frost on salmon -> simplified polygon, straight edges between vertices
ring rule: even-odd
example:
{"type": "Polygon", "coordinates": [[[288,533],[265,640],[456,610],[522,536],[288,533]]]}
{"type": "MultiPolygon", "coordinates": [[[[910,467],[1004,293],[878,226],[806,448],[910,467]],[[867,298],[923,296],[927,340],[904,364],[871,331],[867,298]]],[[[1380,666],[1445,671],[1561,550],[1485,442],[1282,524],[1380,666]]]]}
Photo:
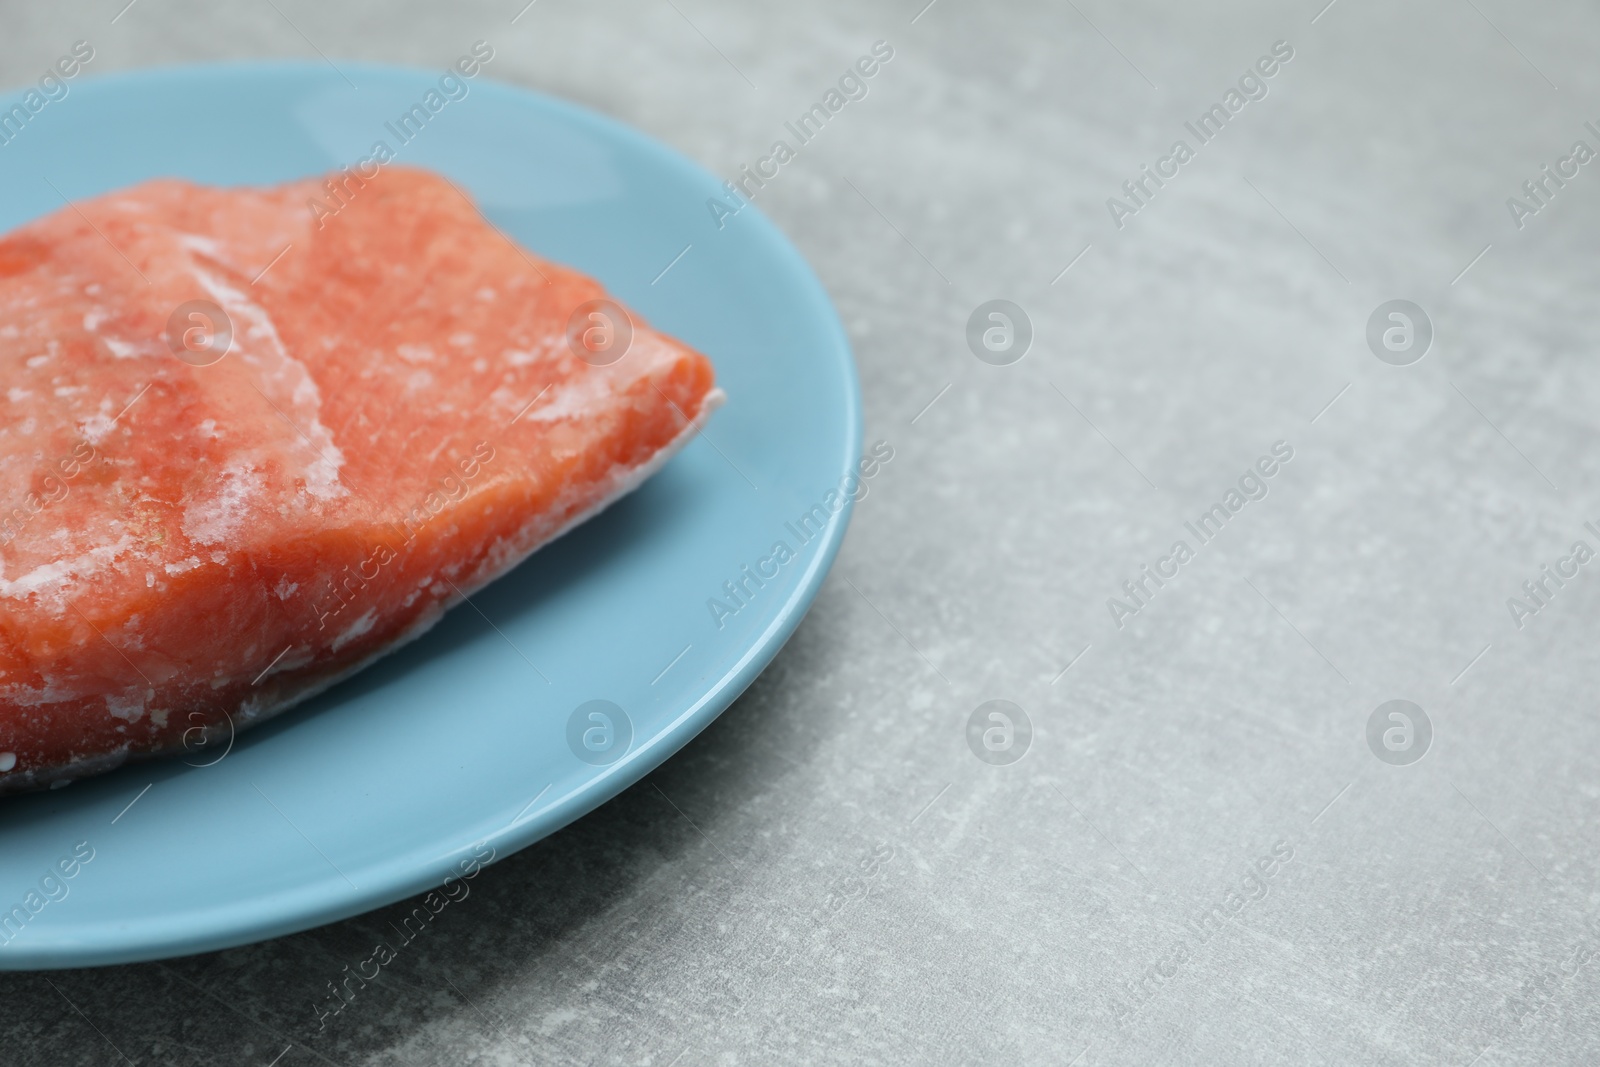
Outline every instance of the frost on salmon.
{"type": "Polygon", "coordinates": [[[346,207],[319,225],[305,204],[327,190],[315,179],[267,189],[218,189],[159,179],[66,208],[0,238],[0,793],[50,786],[270,717],[428,628],[447,607],[509,569],[542,544],[638,484],[693,434],[721,398],[706,358],[634,319],[631,343],[616,361],[580,357],[567,332],[574,311],[606,295],[597,281],[525,252],[488,224],[454,185],[425,171],[394,167],[357,187],[343,177],[346,207]]]}

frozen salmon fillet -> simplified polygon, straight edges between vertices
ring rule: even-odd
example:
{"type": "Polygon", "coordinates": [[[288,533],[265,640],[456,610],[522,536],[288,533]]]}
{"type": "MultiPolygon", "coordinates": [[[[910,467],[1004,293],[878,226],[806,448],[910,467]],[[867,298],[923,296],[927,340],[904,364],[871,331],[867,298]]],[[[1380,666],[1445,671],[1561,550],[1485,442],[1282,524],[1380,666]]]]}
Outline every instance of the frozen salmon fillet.
{"type": "Polygon", "coordinates": [[[721,399],[708,359],[610,304],[597,281],[521,249],[486,221],[458,187],[429,171],[391,166],[368,180],[346,173],[267,188],[215,188],[161,179],[65,207],[0,238],[0,794],[56,785],[153,753],[223,751],[218,739],[269,718],[424,632],[449,608],[645,479],[697,431],[721,399]]]}

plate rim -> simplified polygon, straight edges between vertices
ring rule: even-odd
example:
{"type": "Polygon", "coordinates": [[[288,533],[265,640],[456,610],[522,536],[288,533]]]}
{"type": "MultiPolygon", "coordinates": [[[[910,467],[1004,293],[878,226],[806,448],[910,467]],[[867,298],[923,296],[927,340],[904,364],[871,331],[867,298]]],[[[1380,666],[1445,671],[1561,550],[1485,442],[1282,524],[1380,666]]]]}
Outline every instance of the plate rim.
{"type": "MultiPolygon", "coordinates": [[[[235,901],[165,919],[102,920],[90,926],[47,927],[0,948],[0,972],[115,966],[224,950],[309,930],[381,908],[440,885],[474,849],[486,844],[496,851],[489,867],[567,826],[611,800],[661,766],[726,710],[775,658],[814,603],[839,552],[854,511],[855,500],[847,495],[840,511],[829,516],[818,546],[787,599],[773,608],[769,622],[720,677],[701,684],[704,692],[662,729],[618,760],[532,814],[429,859],[418,857],[419,845],[358,869],[364,888],[330,894],[319,883],[248,902],[248,914],[233,915],[247,906],[235,901]],[[304,904],[296,897],[312,894],[319,899],[304,904]]],[[[833,364],[842,393],[845,465],[839,472],[841,479],[856,468],[864,442],[863,402],[853,349],[833,301],[813,269],[787,235],[751,202],[740,213],[756,231],[763,249],[796,278],[805,314],[829,340],[818,356],[833,364]]],[[[335,82],[345,69],[385,77],[418,77],[438,73],[420,66],[339,59],[339,65],[299,59],[246,59],[187,64],[163,64],[94,74],[79,84],[101,91],[134,90],[141,83],[224,78],[239,74],[335,82]]],[[[721,179],[678,149],[592,107],[483,73],[473,80],[475,90],[521,102],[641,151],[660,165],[717,186],[721,179]]],[[[23,89],[0,89],[0,100],[23,89]]]]}

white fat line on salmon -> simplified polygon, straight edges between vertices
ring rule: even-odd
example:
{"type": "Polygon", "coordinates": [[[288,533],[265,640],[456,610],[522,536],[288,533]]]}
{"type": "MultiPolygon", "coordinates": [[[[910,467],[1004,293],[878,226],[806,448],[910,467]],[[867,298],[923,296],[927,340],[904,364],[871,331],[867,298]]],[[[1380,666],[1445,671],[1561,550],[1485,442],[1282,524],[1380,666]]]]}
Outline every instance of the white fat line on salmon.
{"type": "Polygon", "coordinates": [[[1110,197],[1106,202],[1112,223],[1118,231],[1126,227],[1125,219],[1137,214],[1153,200],[1157,192],[1181,173],[1181,168],[1192,160],[1200,147],[1214,140],[1233,117],[1242,111],[1248,102],[1264,99],[1269,92],[1267,79],[1274,77],[1296,54],[1287,40],[1277,40],[1271,47],[1270,54],[1261,56],[1239,77],[1236,88],[1230,86],[1219,103],[1214,104],[1193,121],[1186,121],[1183,126],[1196,140],[1194,148],[1182,137],[1175,141],[1167,154],[1157,159],[1153,168],[1147,164],[1141,165],[1140,175],[1121,184],[1126,198],[1110,197]]]}
{"type": "MultiPolygon", "coordinates": [[[[481,475],[498,453],[489,441],[479,441],[471,454],[454,462],[452,472],[443,476],[421,501],[410,509],[398,530],[403,535],[402,548],[413,543],[418,533],[450,504],[464,499],[470,483],[481,475]]],[[[352,568],[349,564],[333,580],[328,594],[335,603],[330,608],[326,596],[319,606],[313,608],[318,617],[318,630],[325,629],[329,621],[341,615],[379,575],[381,569],[399,557],[401,551],[380,540],[376,545],[370,546],[367,556],[352,568]]],[[[373,621],[367,612],[333,643],[334,651],[368,631],[373,621]]]]}
{"type": "Polygon", "coordinates": [[[832,516],[843,510],[847,500],[861,501],[868,493],[867,482],[895,457],[894,448],[886,441],[879,439],[859,462],[855,470],[845,476],[836,489],[832,489],[795,520],[783,523],[785,530],[795,541],[794,547],[785,539],[776,540],[766,555],[757,560],[753,566],[744,563],[734,578],[723,583],[722,592],[726,599],[711,596],[705,603],[718,631],[723,629],[728,618],[738,614],[768,582],[777,578],[783,566],[798,557],[799,549],[807,545],[825,530],[832,516]]]}
{"type": "Polygon", "coordinates": [[[239,338],[252,343],[252,355],[260,361],[264,376],[262,382],[302,418],[298,422],[254,382],[252,387],[304,441],[316,458],[304,470],[308,492],[321,499],[330,499],[349,493],[339,478],[346,459],[320,418],[322,400],[320,389],[305,363],[291,354],[283,342],[270,311],[230,283],[226,277],[205,267],[200,256],[210,256],[215,243],[209,238],[184,234],[179,240],[192,252],[189,271],[227,317],[230,330],[237,330],[239,338]],[[267,356],[275,357],[276,365],[267,364],[267,356]],[[305,430],[299,425],[309,415],[305,430]]]}
{"type": "Polygon", "coordinates": [[[495,848],[485,842],[477,842],[472,856],[458,861],[452,873],[445,877],[439,888],[428,891],[397,926],[390,924],[398,935],[397,948],[384,941],[378,941],[370,955],[355,964],[353,973],[350,965],[344,965],[340,978],[327,982],[329,996],[322,1002],[313,1002],[312,1007],[319,1024],[319,1032],[327,1027],[329,1020],[338,1016],[355,1001],[358,991],[366,989],[366,983],[380,978],[383,968],[398,958],[399,952],[429,929],[431,922],[451,904],[463,901],[471,894],[467,883],[495,859],[495,848]]]}
{"type": "Polygon", "coordinates": [[[397,158],[397,148],[408,144],[418,136],[432,118],[452,102],[464,100],[470,93],[469,82],[496,56],[493,47],[483,40],[479,40],[439,77],[437,88],[429,88],[421,99],[392,121],[384,123],[385,129],[396,138],[396,148],[383,139],[375,141],[369,153],[352,164],[339,167],[341,177],[328,177],[323,186],[327,199],[308,198],[307,205],[319,230],[325,226],[327,219],[340,213],[367,183],[376,178],[382,167],[397,158]]]}
{"type": "Polygon", "coordinates": [[[72,852],[59,858],[56,863],[46,868],[36,888],[30,888],[22,900],[0,915],[0,945],[8,945],[48,904],[66,899],[70,892],[69,884],[96,855],[94,848],[85,840],[74,845],[72,852]]]}
{"type": "Polygon", "coordinates": [[[27,123],[50,103],[65,99],[71,89],[67,81],[79,74],[83,66],[95,57],[95,50],[85,39],[74,42],[69,53],[61,56],[38,80],[37,87],[28,89],[19,102],[6,109],[0,104],[0,146],[7,145],[20,134],[27,123]]]}
{"type": "MultiPolygon", "coordinates": [[[[1238,479],[1237,487],[1230,487],[1218,502],[1214,503],[1195,520],[1183,523],[1199,547],[1208,544],[1220,534],[1223,526],[1249,502],[1264,499],[1270,492],[1269,480],[1294,457],[1294,449],[1286,441],[1280,440],[1273,444],[1270,455],[1263,455],[1238,479]]],[[[1137,578],[1122,582],[1122,591],[1128,598],[1107,597],[1106,605],[1117,630],[1123,629],[1126,621],[1147,607],[1157,592],[1180,573],[1181,568],[1196,557],[1198,547],[1190,545],[1187,539],[1180,539],[1154,565],[1144,564],[1137,578]]]]}
{"type": "MultiPolygon", "coordinates": [[[[1538,575],[1522,583],[1523,597],[1514,596],[1507,598],[1506,605],[1517,630],[1523,629],[1527,620],[1542,611],[1565,585],[1579,576],[1580,568],[1595,557],[1595,549],[1587,542],[1581,539],[1573,542],[1568,554],[1557,559],[1554,565],[1543,564],[1538,575]]],[[[1584,528],[1600,539],[1600,529],[1593,522],[1585,521],[1584,528]]]]}
{"type": "Polygon", "coordinates": [[[774,140],[768,154],[757,159],[753,165],[742,165],[739,178],[724,181],[726,200],[716,197],[707,198],[707,206],[719,230],[725,228],[727,219],[737,215],[755,196],[755,192],[777,177],[783,167],[797,157],[798,150],[819,136],[826,124],[850,102],[865,99],[869,91],[869,82],[895,55],[893,46],[882,39],[871,45],[870,55],[861,56],[820,99],[793,121],[785,121],[784,128],[795,140],[794,146],[784,139],[774,140]]]}

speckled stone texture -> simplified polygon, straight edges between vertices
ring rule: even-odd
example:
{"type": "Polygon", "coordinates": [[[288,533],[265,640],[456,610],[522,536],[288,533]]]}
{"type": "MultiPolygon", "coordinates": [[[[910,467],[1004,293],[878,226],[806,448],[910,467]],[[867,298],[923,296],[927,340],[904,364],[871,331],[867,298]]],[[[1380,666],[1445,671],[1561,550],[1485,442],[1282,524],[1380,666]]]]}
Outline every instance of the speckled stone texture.
{"type": "Polygon", "coordinates": [[[650,779],[556,836],[493,867],[323,1031],[312,1007],[409,904],[264,945],[152,965],[0,978],[0,1060],[9,1065],[792,1064],[1585,1064],[1600,1061],[1600,920],[1596,858],[1600,590],[1591,565],[1517,619],[1506,602],[1600,525],[1594,306],[1600,165],[1561,164],[1579,139],[1600,150],[1600,13],[1578,2],[1302,0],[1155,5],[1148,0],[931,4],[537,0],[457,4],[191,3],[100,0],[91,5],[5,4],[0,52],[8,84],[30,80],[78,37],[97,48],[94,71],[191,60],[288,54],[442,65],[479,37],[498,49],[492,75],[559,94],[632,123],[725,175],[754,160],[877,39],[895,57],[757,199],[809,258],[835,299],[859,355],[869,433],[897,450],[861,505],[834,573],[790,645],[735,707],[650,779]],[[1421,362],[1393,367],[1368,349],[1367,319],[1393,298],[1420,304],[1437,334],[1421,362]],[[1035,332],[1024,359],[994,367],[968,350],[968,316],[995,297],[1019,303],[1035,332]],[[1000,766],[974,758],[967,719],[991,698],[1019,704],[1034,731],[1024,759],[1000,766]],[[1281,440],[1293,453],[1207,544],[1187,530],[1281,440]],[[1280,40],[1293,51],[1213,139],[1186,131],[1280,40]],[[1368,719],[1389,699],[1415,701],[1433,726],[1426,756],[1407,765],[1403,722],[1368,719]],[[1106,205],[1147,165],[1178,171],[1115,214],[1106,205]],[[1534,202],[1520,188],[1547,164],[1578,173],[1534,202]],[[1178,572],[1112,611],[1146,564],[1178,572]],[[1540,209],[1514,221],[1508,196],[1540,209]],[[1162,164],[1180,138],[1193,158],[1162,164]]]}

